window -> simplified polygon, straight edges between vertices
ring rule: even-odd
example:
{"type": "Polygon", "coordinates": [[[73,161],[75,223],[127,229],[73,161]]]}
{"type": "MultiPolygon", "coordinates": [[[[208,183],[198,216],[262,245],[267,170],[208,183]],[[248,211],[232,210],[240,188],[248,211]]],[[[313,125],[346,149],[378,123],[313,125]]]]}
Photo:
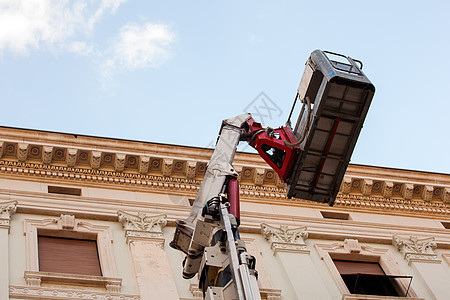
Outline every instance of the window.
{"type": "Polygon", "coordinates": [[[28,286],[40,286],[45,282],[76,286],[80,284],[104,288],[108,292],[119,293],[122,282],[117,276],[112,247],[112,236],[109,226],[92,224],[83,220],[78,220],[72,215],[61,215],[61,218],[33,220],[25,219],[26,251],[27,255],[25,276],[28,286]]]}
{"type": "Polygon", "coordinates": [[[342,300],[359,299],[357,295],[372,295],[370,296],[360,296],[364,299],[379,299],[386,296],[399,297],[394,299],[405,299],[418,297],[411,287],[412,276],[408,276],[402,275],[393,257],[391,256],[387,247],[379,248],[375,248],[365,244],[361,244],[355,239],[345,239],[344,242],[338,242],[330,244],[315,244],[315,247],[320,257],[324,262],[342,295],[342,300]]]}
{"type": "Polygon", "coordinates": [[[48,186],[48,193],[61,194],[70,195],[81,196],[81,189],[77,188],[73,188],[60,186],[48,186]]]}
{"type": "Polygon", "coordinates": [[[441,222],[441,223],[444,227],[446,229],[450,229],[450,222],[441,222]]]}
{"type": "Polygon", "coordinates": [[[363,262],[339,260],[333,260],[334,263],[351,294],[377,295],[380,296],[399,296],[392,282],[396,278],[391,278],[385,274],[378,262],[363,262]]]}
{"type": "Polygon", "coordinates": [[[327,211],[320,211],[321,214],[323,218],[333,219],[350,220],[350,215],[347,213],[343,213],[327,211]]]}
{"type": "Polygon", "coordinates": [[[99,260],[96,240],[76,239],[46,236],[38,236],[38,245],[39,271],[47,272],[64,273],[85,275],[102,276],[102,274],[99,260]]]}

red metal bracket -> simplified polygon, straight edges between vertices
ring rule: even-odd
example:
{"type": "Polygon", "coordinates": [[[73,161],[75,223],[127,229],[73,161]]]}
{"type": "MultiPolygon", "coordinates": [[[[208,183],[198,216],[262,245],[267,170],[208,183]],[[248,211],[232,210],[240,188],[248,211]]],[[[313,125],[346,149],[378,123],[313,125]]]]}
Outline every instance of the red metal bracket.
{"type": "Polygon", "coordinates": [[[285,145],[284,141],[291,143],[295,143],[296,141],[295,137],[290,128],[283,126],[276,129],[267,128],[263,128],[261,124],[257,122],[251,117],[244,125],[242,129],[243,129],[244,136],[249,144],[258,151],[259,155],[265,160],[278,175],[280,179],[284,182],[289,178],[296,156],[300,150],[299,147],[293,147],[285,145]]]}

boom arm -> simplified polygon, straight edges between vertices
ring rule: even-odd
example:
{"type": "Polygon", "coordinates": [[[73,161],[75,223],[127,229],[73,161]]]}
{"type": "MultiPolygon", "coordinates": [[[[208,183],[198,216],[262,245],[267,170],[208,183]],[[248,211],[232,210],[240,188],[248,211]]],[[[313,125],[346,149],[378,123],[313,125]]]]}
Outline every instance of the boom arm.
{"type": "Polygon", "coordinates": [[[245,244],[239,239],[238,225],[239,221],[236,216],[227,212],[232,198],[234,212],[238,215],[237,207],[239,194],[236,182],[238,174],[231,165],[235,155],[237,145],[243,137],[242,126],[252,119],[250,114],[243,114],[231,119],[224,120],[216,147],[206,170],[204,178],[188,218],[184,221],[178,220],[176,224],[177,228],[171,246],[184,252],[186,256],[183,267],[183,277],[187,279],[193,277],[198,272],[200,276],[200,286],[204,293],[205,299],[260,299],[256,278],[254,258],[245,251],[245,244]]]}

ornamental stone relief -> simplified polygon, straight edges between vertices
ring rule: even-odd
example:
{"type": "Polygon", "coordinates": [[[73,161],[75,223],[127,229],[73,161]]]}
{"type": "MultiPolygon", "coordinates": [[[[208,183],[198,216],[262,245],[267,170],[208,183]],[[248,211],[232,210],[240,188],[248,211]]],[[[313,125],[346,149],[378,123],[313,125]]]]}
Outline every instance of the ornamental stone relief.
{"type": "Polygon", "coordinates": [[[186,168],[186,178],[188,179],[192,179],[196,176],[195,175],[197,164],[197,162],[193,161],[187,161],[186,168]]]}
{"type": "Polygon", "coordinates": [[[1,227],[8,228],[9,230],[11,216],[16,212],[17,206],[17,201],[12,201],[10,202],[0,203],[0,229],[1,227]]]}
{"type": "Polygon", "coordinates": [[[424,237],[410,236],[407,238],[401,237],[397,235],[393,235],[393,245],[397,247],[409,264],[414,261],[425,262],[430,262],[439,263],[441,262],[438,257],[434,251],[437,247],[434,237],[424,237]]]}
{"type": "Polygon", "coordinates": [[[49,146],[43,146],[42,157],[42,162],[45,164],[50,164],[52,161],[53,151],[53,147],[49,146]]]}
{"type": "Polygon", "coordinates": [[[29,144],[21,143],[18,144],[17,155],[17,159],[22,162],[24,162],[27,158],[28,154],[29,144]]]}
{"type": "Polygon", "coordinates": [[[167,222],[167,217],[165,214],[161,214],[152,216],[148,216],[144,213],[140,212],[136,214],[129,213],[122,210],[117,211],[119,222],[122,224],[127,240],[131,237],[138,238],[162,238],[162,229],[166,226],[167,222]]]}
{"type": "Polygon", "coordinates": [[[67,166],[72,167],[74,167],[76,163],[78,151],[77,149],[68,149],[67,152],[66,160],[67,166]]]}
{"type": "Polygon", "coordinates": [[[308,237],[307,228],[306,226],[297,227],[289,229],[287,225],[282,225],[278,228],[262,222],[261,227],[262,234],[269,243],[271,247],[274,251],[274,255],[278,251],[297,252],[310,253],[306,246],[305,241],[308,237]]]}
{"type": "Polygon", "coordinates": [[[341,192],[345,194],[349,194],[351,190],[352,182],[352,178],[347,176],[345,176],[342,182],[341,187],[341,192]]]}
{"type": "Polygon", "coordinates": [[[126,155],[121,153],[117,153],[119,154],[116,154],[114,162],[114,167],[115,171],[120,172],[122,172],[124,169],[125,165],[125,161],[126,155]]]}

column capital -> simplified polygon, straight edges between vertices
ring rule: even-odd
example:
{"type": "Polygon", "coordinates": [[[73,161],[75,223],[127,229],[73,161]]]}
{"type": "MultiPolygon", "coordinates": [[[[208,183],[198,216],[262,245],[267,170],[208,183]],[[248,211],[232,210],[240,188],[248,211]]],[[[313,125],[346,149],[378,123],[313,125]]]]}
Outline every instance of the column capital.
{"type": "Polygon", "coordinates": [[[422,262],[441,263],[441,261],[433,250],[437,248],[437,244],[434,237],[424,237],[410,236],[407,238],[394,235],[393,238],[393,244],[403,255],[406,260],[410,264],[415,261],[422,262]]]}
{"type": "Polygon", "coordinates": [[[0,228],[7,228],[9,231],[10,225],[10,219],[12,215],[16,212],[17,206],[17,201],[9,201],[11,202],[0,203],[0,228]]]}
{"type": "Polygon", "coordinates": [[[139,239],[154,240],[163,241],[162,234],[162,229],[166,226],[167,222],[167,217],[165,214],[161,214],[152,216],[147,216],[146,213],[140,212],[136,214],[129,213],[122,210],[117,211],[119,221],[122,225],[128,242],[132,239],[139,239]]]}
{"type": "Polygon", "coordinates": [[[277,251],[292,252],[309,253],[306,247],[305,241],[308,237],[307,228],[306,226],[297,227],[289,229],[287,225],[280,225],[280,227],[275,227],[265,223],[261,223],[261,229],[262,233],[265,238],[269,243],[271,247],[274,251],[274,255],[277,251]]]}

